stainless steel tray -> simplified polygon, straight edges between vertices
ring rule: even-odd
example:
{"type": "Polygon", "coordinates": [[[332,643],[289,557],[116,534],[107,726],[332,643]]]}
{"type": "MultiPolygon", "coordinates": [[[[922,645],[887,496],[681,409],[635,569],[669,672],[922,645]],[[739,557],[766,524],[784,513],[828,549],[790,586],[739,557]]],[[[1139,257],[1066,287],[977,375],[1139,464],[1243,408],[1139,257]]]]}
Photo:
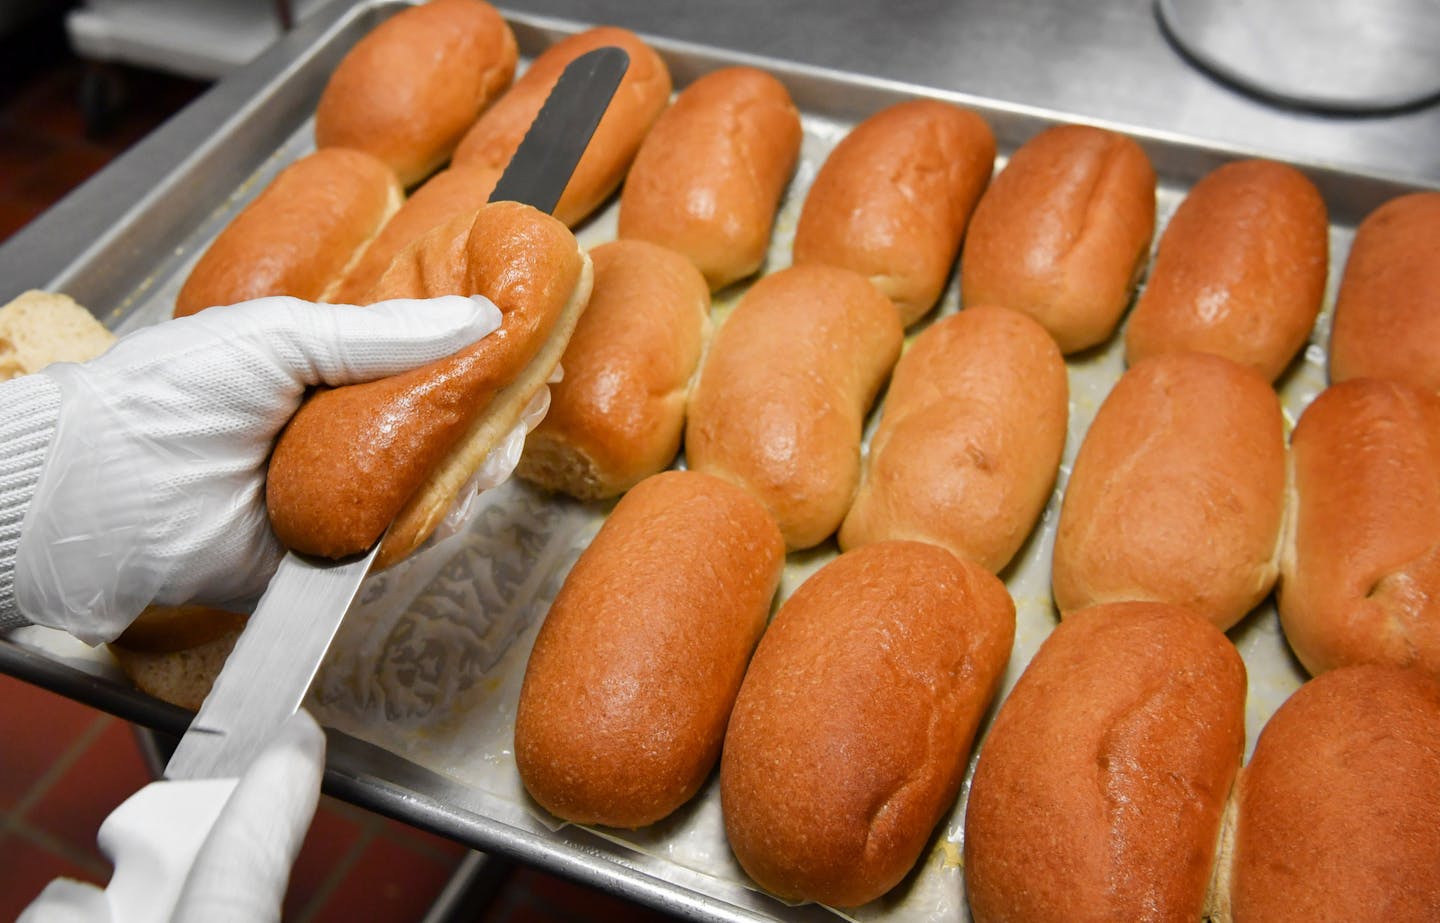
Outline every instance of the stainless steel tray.
{"type": "MultiPolygon", "coordinates": [[[[714,782],[675,816],[638,834],[561,826],[523,796],[509,751],[515,696],[534,632],[570,565],[603,519],[607,507],[549,498],[514,482],[491,494],[467,530],[368,585],[312,692],[310,705],[332,730],[327,792],[491,852],[508,854],[671,912],[698,920],[834,920],[827,908],[787,906],[751,888],[725,847],[714,782]]],[[[121,332],[166,317],[185,272],[214,235],[285,164],[312,148],[310,115],[328,74],[347,48],[401,3],[375,2],[325,9],[236,76],[228,79],[0,249],[1,300],[30,287],[66,291],[121,332]]],[[[1074,119],[1059,113],[656,39],[679,88],[712,69],[741,62],[761,67],[785,82],[804,115],[805,137],[800,166],[783,202],[766,270],[787,264],[794,223],[814,173],[832,146],[860,117],[915,95],[951,100],[980,112],[994,129],[1003,156],[1045,126],[1074,119]]],[[[1089,420],[1124,366],[1119,338],[1070,362],[1071,427],[1059,485],[1034,535],[1004,575],[1018,609],[1016,644],[1002,696],[1056,622],[1049,596],[1050,549],[1060,492],[1089,420]]],[[[190,715],[133,690],[101,653],[42,629],[26,629],[0,640],[0,670],[166,733],[182,733],[190,715]]],[[[1279,383],[1290,422],[1324,385],[1323,344],[1328,340],[1329,308],[1355,223],[1379,203],[1417,187],[1399,180],[1301,162],[1324,195],[1332,217],[1330,295],[1306,354],[1279,383]]],[[[959,855],[964,793],[910,879],[896,893],[848,915],[858,920],[917,920],[966,918],[959,855]]],[[[1303,675],[1284,646],[1273,607],[1268,603],[1230,632],[1250,668],[1249,743],[1303,675]]],[[[1160,175],[1159,217],[1162,224],[1195,179],[1227,160],[1252,153],[1124,125],[1106,124],[1141,141],[1160,175]]],[[[585,25],[507,13],[526,57],[585,25]]],[[[836,552],[828,546],[789,558],[782,597],[836,552]]],[[[578,233],[586,245],[614,237],[614,203],[578,233]]],[[[714,315],[720,323],[740,293],[738,286],[717,298],[714,315]]],[[[953,281],[934,317],[959,308],[953,281]]]]}

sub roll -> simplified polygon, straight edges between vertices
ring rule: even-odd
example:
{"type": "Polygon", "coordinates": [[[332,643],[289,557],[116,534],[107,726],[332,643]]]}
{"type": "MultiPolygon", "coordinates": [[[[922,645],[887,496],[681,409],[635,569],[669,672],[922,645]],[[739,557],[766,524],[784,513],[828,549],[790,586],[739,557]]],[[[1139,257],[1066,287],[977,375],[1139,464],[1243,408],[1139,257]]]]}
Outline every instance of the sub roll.
{"type": "Polygon", "coordinates": [[[1131,365],[1149,356],[1178,351],[1199,351],[1220,355],[1251,368],[1274,382],[1304,345],[1321,308],[1327,279],[1328,227],[1325,204],[1314,184],[1295,168],[1271,161],[1251,160],[1227,164],[1206,175],[1190,191],[1164,230],[1149,278],[1126,328],[1126,359],[1131,365]]]}
{"type": "Polygon", "coordinates": [[[1231,919],[1238,923],[1285,923],[1289,921],[1343,920],[1349,923],[1422,923],[1440,918],[1440,803],[1434,796],[1440,789],[1440,685],[1433,675],[1395,667],[1357,666],[1334,670],[1305,684],[1276,711],[1261,733],[1239,783],[1230,894],[1231,919]]]}
{"type": "Polygon", "coordinates": [[[1440,342],[1440,249],[1440,192],[1421,192],[1398,197],[1377,208],[1359,225],[1351,246],[1336,301],[1329,351],[1329,372],[1332,383],[1359,377],[1374,377],[1400,380],[1431,393],[1440,392],[1440,358],[1435,345],[1440,342]]]}
{"type": "Polygon", "coordinates": [[[1102,404],[1081,445],[1066,486],[1054,546],[1052,579],[1055,602],[1063,616],[1100,603],[1142,600],[1186,606],[1210,618],[1222,630],[1234,625],[1267,595],[1277,579],[1286,481],[1284,426],[1279,401],[1267,382],[1253,371],[1221,357],[1198,353],[1169,353],[1143,360],[1125,372],[1102,404]]]}
{"type": "Polygon", "coordinates": [[[684,426],[686,402],[709,330],[709,291],[702,276],[682,255],[645,241],[616,240],[590,250],[595,273],[591,299],[561,360],[563,379],[552,385],[550,407],[542,423],[528,436],[517,475],[546,488],[587,500],[614,497],[670,465],[678,453],[684,426]]]}
{"type": "Polygon", "coordinates": [[[743,867],[760,886],[782,898],[849,907],[869,902],[895,887],[914,866],[938,821],[954,805],[975,733],[1008,662],[1014,630],[1014,605],[999,579],[937,547],[917,542],[881,542],[841,555],[805,581],[783,605],[759,644],[731,716],[721,766],[721,798],[728,842],[743,867]]]}
{"type": "Polygon", "coordinates": [[[673,471],[648,478],[624,496],[569,573],[538,634],[528,662],[516,712],[515,757],[521,780],[532,797],[550,812],[571,822],[631,828],[652,824],[688,801],[706,780],[719,756],[729,715],[756,641],[764,629],[784,562],[783,542],[773,521],[757,501],[735,486],[697,472],[673,471]]]}
{"type": "Polygon", "coordinates": [[[970,909],[976,923],[1108,923],[1112,921],[1198,921],[1205,912],[1224,809],[1243,755],[1246,675],[1242,659],[1227,638],[1198,614],[1164,603],[1121,603],[1093,607],[1064,620],[1044,642],[1000,707],[981,748],[970,787],[965,820],[964,869],[970,909]]]}
{"type": "Polygon", "coordinates": [[[561,222],[529,206],[500,201],[434,229],[399,255],[370,294],[373,300],[479,294],[488,297],[502,312],[501,328],[446,359],[385,379],[316,392],[290,420],[272,455],[266,484],[270,523],[281,543],[294,551],[334,558],[361,553],[386,534],[376,565],[381,568],[410,554],[434,531],[491,449],[510,432],[553,371],[589,297],[592,278],[590,260],[561,222]]]}
{"type": "Polygon", "coordinates": [[[907,327],[931,310],[939,298],[953,266],[967,222],[993,171],[996,149],[994,135],[981,116],[952,104],[930,100],[913,100],[891,106],[865,119],[840,141],[822,165],[806,197],[795,233],[793,257],[794,264],[820,263],[850,269],[867,277],[894,303],[907,327]]]}
{"type": "Polygon", "coordinates": [[[1292,436],[1293,495],[1288,538],[1282,555],[1279,612],[1286,639],[1306,669],[1315,674],[1349,664],[1374,663],[1416,667],[1440,678],[1440,397],[1397,381],[1357,379],[1330,386],[1305,409],[1292,436]]]}
{"type": "Polygon", "coordinates": [[[229,222],[196,263],[177,294],[174,315],[181,318],[212,306],[227,305],[265,296],[286,295],[310,301],[327,301],[365,248],[402,204],[403,193],[392,169],[363,151],[328,147],[301,158],[282,170],[264,190],[229,222]]]}
{"type": "Polygon", "coordinates": [[[1110,339],[1147,265],[1155,223],[1155,171],[1141,147],[1125,135],[1089,126],[1063,124],[1041,132],[1017,149],[975,208],[961,260],[960,284],[963,305],[997,305],[1024,312],[1042,324],[1066,354],[1089,348],[1110,339]]]}
{"type": "Polygon", "coordinates": [[[919,334],[896,366],[868,454],[859,488],[838,534],[842,550],[886,539],[910,539],[935,543],[998,574],[1018,550],[1048,501],[1064,448],[1068,414],[1068,385],[1064,359],[1045,329],[1025,315],[1003,308],[976,306],[936,322],[919,334]]]}
{"type": "Polygon", "coordinates": [[[629,57],[628,67],[554,211],[556,218],[573,228],[594,211],[619,187],[647,132],[668,103],[672,87],[669,71],[660,55],[631,31],[606,25],[565,38],[538,55],[511,88],[467,130],[454,153],[454,164],[504,170],[565,68],[578,57],[599,47],[614,46],[623,49],[629,57]]]}
{"type": "Polygon", "coordinates": [[[344,147],[366,151],[390,166],[407,188],[419,182],[448,160],[463,135],[484,109],[510,84],[518,57],[514,35],[498,11],[483,0],[430,0],[401,10],[364,36],[341,60],[322,93],[315,115],[316,147],[344,147]]]}
{"type": "Polygon", "coordinates": [[[894,305],[864,278],[848,270],[812,264],[789,268],[762,278],[749,289],[714,338],[689,405],[685,440],[687,466],[741,485],[757,496],[777,519],[789,550],[809,548],[823,541],[837,529],[850,506],[859,479],[862,427],[866,414],[899,355],[903,334],[894,305]]]}
{"type": "Polygon", "coordinates": [[[487,168],[456,167],[439,172],[427,180],[410,195],[353,263],[327,300],[344,304],[368,304],[370,291],[399,252],[429,231],[456,217],[476,211],[487,203],[501,172],[487,168]]]}
{"type": "Polygon", "coordinates": [[[683,90],[655,124],[638,151],[621,195],[618,225],[619,237],[643,239],[674,249],[691,259],[714,290],[757,272],[765,259],[779,202],[797,163],[802,133],[798,112],[784,86],[772,76],[751,67],[730,67],[705,75],[683,90]]]}

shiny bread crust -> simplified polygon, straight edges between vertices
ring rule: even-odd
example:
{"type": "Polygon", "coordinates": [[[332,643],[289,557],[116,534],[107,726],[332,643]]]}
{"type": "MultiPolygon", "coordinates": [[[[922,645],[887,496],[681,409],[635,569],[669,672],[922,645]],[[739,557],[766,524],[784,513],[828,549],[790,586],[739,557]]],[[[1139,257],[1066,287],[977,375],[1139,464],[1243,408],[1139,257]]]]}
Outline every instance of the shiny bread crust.
{"type": "Polygon", "coordinates": [[[590,261],[562,223],[528,206],[502,201],[446,223],[401,252],[366,300],[484,294],[501,309],[501,328],[452,356],[402,374],[372,382],[317,392],[292,419],[278,442],[269,469],[267,499],[272,527],[283,544],[298,552],[333,558],[365,552],[391,527],[377,567],[396,562],[423,543],[487,453],[515,425],[524,406],[549,377],[588,298],[591,284],[590,261]]]}

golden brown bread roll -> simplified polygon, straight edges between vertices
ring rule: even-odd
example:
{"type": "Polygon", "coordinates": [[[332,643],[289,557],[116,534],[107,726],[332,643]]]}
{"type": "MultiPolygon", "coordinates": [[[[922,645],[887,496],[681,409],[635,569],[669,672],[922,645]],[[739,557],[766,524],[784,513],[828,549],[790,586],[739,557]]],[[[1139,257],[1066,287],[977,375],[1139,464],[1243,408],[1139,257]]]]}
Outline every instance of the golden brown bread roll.
{"type": "Polygon", "coordinates": [[[518,57],[514,34],[496,9],[481,0],[430,0],[401,10],[375,28],[348,51],[328,81],[317,106],[315,121],[316,147],[346,147],[367,151],[388,164],[407,187],[420,181],[444,163],[481,112],[510,84],[518,57]]]}
{"type": "Polygon", "coordinates": [[[1136,602],[1096,606],[1067,619],[1046,639],[1000,708],[982,744],[970,788],[965,821],[964,865],[969,903],[975,923],[1109,923],[1113,921],[1198,921],[1204,912],[1225,805],[1243,754],[1246,674],[1242,659],[1224,635],[1196,614],[1174,605],[1136,602]]]}
{"type": "Polygon", "coordinates": [[[793,263],[820,263],[851,269],[869,278],[895,305],[907,327],[932,309],[944,288],[973,208],[991,178],[997,146],[989,126],[975,113],[949,103],[921,99],[895,104],[865,119],[840,141],[823,163],[807,195],[794,236],[793,263]]]}
{"type": "Polygon", "coordinates": [[[1330,386],[1306,408],[1291,438],[1292,501],[1282,562],[1279,609],[1287,641],[1312,675],[1347,664],[1378,663],[1415,666],[1440,677],[1440,397],[1399,382],[1357,379],[1330,386]]]}
{"type": "Polygon", "coordinates": [[[1440,192],[1423,192],[1398,197],[1379,207],[1360,224],[1350,248],[1336,302],[1329,351],[1329,370],[1332,383],[1358,377],[1375,377],[1401,380],[1430,392],[1440,392],[1440,296],[1440,198],[1440,192]]]}
{"type": "Polygon", "coordinates": [[[975,732],[1008,662],[1014,630],[1014,605],[999,579],[935,546],[916,542],[881,542],[841,555],[809,578],[783,605],[758,646],[733,711],[722,757],[721,796],[728,841],[742,866],[762,887],[784,898],[848,907],[868,902],[894,887],[915,864],[940,817],[954,805],[975,732]]]}
{"type": "Polygon", "coordinates": [[[976,206],[962,254],[960,280],[963,305],[993,304],[1028,313],[1044,326],[1066,354],[1100,344],[1112,335],[1147,264],[1155,221],[1155,172],[1141,147],[1125,135],[1089,126],[1061,125],[1043,131],[1018,148],[976,206]]]}
{"type": "Polygon", "coordinates": [[[500,176],[500,170],[483,167],[454,167],[437,173],[414,191],[384,225],[334,289],[327,300],[343,304],[367,304],[369,292],[399,252],[429,231],[458,216],[475,211],[486,204],[500,176]]]}
{"type": "Polygon", "coordinates": [[[606,25],[565,38],[539,55],[511,88],[467,132],[454,153],[455,164],[505,168],[565,67],[580,56],[599,47],[616,46],[629,55],[629,66],[556,207],[554,216],[573,228],[599,206],[620,185],[645,136],[669,100],[672,85],[668,68],[659,54],[631,31],[606,25]]]}
{"type": "Polygon", "coordinates": [[[1268,594],[1277,577],[1286,480],[1283,420],[1278,400],[1266,381],[1251,370],[1220,357],[1199,353],[1166,353],[1139,362],[1122,376],[1099,410],[1083,441],[1067,483],[1054,545],[1053,592],[1062,615],[1100,603],[1139,599],[1191,607],[1225,630],[1237,622],[1268,594]]]}
{"type": "Polygon", "coordinates": [[[1252,368],[1273,382],[1306,342],[1322,304],[1327,276],[1328,230],[1326,207],[1316,187],[1294,167],[1270,161],[1251,160],[1228,164],[1209,173],[1192,188],[1164,230],[1150,275],[1125,331],[1126,357],[1131,364],[1158,353],[1191,350],[1221,355],[1252,368]]]}
{"type": "Polygon", "coordinates": [[[516,425],[525,407],[550,376],[590,294],[591,262],[562,223],[529,206],[501,201],[446,223],[400,253],[370,295],[375,300],[481,293],[503,313],[501,328],[450,357],[386,379],[317,392],[293,417],[277,443],[268,471],[267,500],[271,525],[280,541],[292,550],[327,557],[341,557],[362,552],[386,535],[376,566],[381,568],[408,555],[432,533],[490,450],[516,425]]]}
{"type": "Polygon", "coordinates": [[[741,489],[704,474],[678,470],[649,477],[624,496],[570,572],[541,627],[528,662],[516,712],[515,756],[521,779],[532,796],[549,811],[572,822],[634,828],[660,820],[693,796],[718,760],[728,718],[754,645],[763,631],[784,562],[783,545],[776,525],[761,506],[741,489]]]}
{"type": "Polygon", "coordinates": [[[619,237],[645,239],[671,248],[691,258],[714,290],[757,272],[764,261],[778,205],[798,158],[802,130],[798,113],[782,83],[767,74],[751,67],[732,67],[709,73],[686,88],[656,122],[635,158],[620,199],[619,237]]]}
{"type": "Polygon", "coordinates": [[[1349,923],[1418,923],[1440,919],[1440,745],[1440,683],[1419,671],[1377,666],[1357,666],[1332,671],[1305,684],[1278,709],[1260,734],[1252,758],[1240,777],[1230,897],[1234,923],[1334,920],[1349,923]]]}
{"type": "Polygon", "coordinates": [[[936,322],[919,335],[897,363],[856,495],[838,535],[842,550],[885,539],[909,539],[932,542],[997,574],[1003,569],[1021,545],[1048,501],[1064,448],[1068,414],[1068,380],[1062,355],[1043,327],[1025,315],[1003,308],[978,306],[936,322]]]}
{"type": "Polygon", "coordinates": [[[119,638],[107,645],[107,649],[123,672],[143,693],[193,711],[198,710],[246,623],[245,615],[196,604],[176,606],[149,605],[119,638]]]}
{"type": "Polygon", "coordinates": [[[326,301],[354,261],[400,206],[403,195],[392,169],[368,154],[343,148],[326,148],[301,158],[282,170],[259,195],[230,221],[196,263],[176,297],[175,316],[186,316],[212,306],[230,304],[264,296],[287,295],[311,301],[326,301]]]}
{"type": "Polygon", "coordinates": [[[563,380],[551,386],[551,403],[543,422],[528,436],[517,474],[546,488],[587,500],[613,497],[672,464],[679,450],[689,389],[709,330],[709,291],[701,274],[681,255],[649,242],[616,240],[590,250],[595,275],[591,298],[561,361],[563,380]]]}
{"type": "Polygon", "coordinates": [[[688,467],[713,474],[750,489],[776,517],[790,550],[812,547],[832,535],[848,510],[859,479],[862,426],[868,410],[900,352],[903,333],[894,307],[868,280],[848,270],[814,265],[786,269],[762,278],[749,289],[714,338],[689,405],[685,439],[688,467]]]}

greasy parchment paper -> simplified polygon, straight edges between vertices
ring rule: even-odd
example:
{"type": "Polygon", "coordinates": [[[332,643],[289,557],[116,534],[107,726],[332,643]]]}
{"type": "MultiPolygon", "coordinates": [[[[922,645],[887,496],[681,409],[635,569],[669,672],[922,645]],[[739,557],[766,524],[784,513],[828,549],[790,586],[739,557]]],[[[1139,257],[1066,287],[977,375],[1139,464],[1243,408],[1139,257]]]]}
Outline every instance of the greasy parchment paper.
{"type": "MultiPolygon", "coordinates": [[[[528,798],[518,778],[512,752],[514,713],[526,660],[540,623],[573,563],[614,504],[586,504],[546,494],[514,479],[481,497],[460,532],[428,547],[403,564],[367,580],[311,691],[308,706],[324,724],[375,744],[486,795],[484,802],[500,821],[563,827],[528,798]]],[[[1054,494],[1028,542],[1002,576],[1017,605],[1017,632],[999,703],[1058,620],[1049,592],[1050,555],[1061,494],[1076,452],[1094,413],[1124,368],[1120,333],[1105,345],[1069,360],[1070,415],[1068,439],[1054,494]]],[[[595,830],[603,838],[663,861],[669,879],[701,892],[732,893],[735,887],[753,888],[726,846],[717,785],[713,777],[696,799],[664,821],[640,831],[595,830]]],[[[977,740],[959,799],[940,824],[910,878],[883,899],[838,915],[847,919],[925,921],[968,919],[961,866],[964,813],[977,740]]],[[[1268,601],[1229,632],[1248,668],[1247,756],[1264,722],[1305,677],[1284,643],[1273,602],[1268,601]]],[[[795,223],[815,171],[850,124],[806,113],[801,161],[783,201],[764,272],[787,266],[795,223]]],[[[1333,227],[1327,304],[1306,351],[1278,383],[1289,426],[1324,385],[1324,353],[1333,296],[1352,231],[1333,227]]],[[[143,303],[122,305],[117,332],[165,319],[200,247],[180,249],[159,262],[155,285],[141,288],[143,303]]],[[[312,149],[312,125],[307,121],[215,215],[195,238],[206,242],[285,165],[312,149]]],[[[833,542],[789,558],[780,589],[781,600],[838,553],[833,542]]],[[[615,238],[617,207],[613,201],[577,235],[587,247],[615,238]]],[[[76,648],[37,629],[24,640],[69,660],[81,656],[76,648]]],[[[1161,228],[1186,190],[1161,178],[1157,226],[1161,228]]],[[[719,326],[745,289],[744,282],[716,295],[711,317],[719,326]]],[[[953,278],[939,306],[925,322],[958,311],[958,288],[953,278]]]]}

